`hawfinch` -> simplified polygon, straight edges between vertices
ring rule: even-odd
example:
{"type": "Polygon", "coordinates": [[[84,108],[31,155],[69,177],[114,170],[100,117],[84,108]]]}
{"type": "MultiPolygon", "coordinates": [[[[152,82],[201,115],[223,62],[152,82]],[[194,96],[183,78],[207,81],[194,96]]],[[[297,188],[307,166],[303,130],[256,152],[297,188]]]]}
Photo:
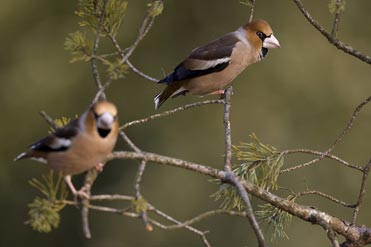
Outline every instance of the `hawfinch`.
{"type": "Polygon", "coordinates": [[[73,120],[63,128],[59,128],[53,133],[31,145],[28,151],[17,156],[15,160],[30,158],[45,163],[56,172],[61,172],[65,176],[65,180],[75,197],[78,196],[86,197],[87,196],[83,189],[77,192],[71,180],[71,175],[82,173],[95,167],[99,169],[103,167],[102,162],[106,160],[107,155],[111,153],[115,145],[118,135],[119,127],[116,107],[111,102],[103,101],[93,105],[77,119],[73,120]]]}
{"type": "Polygon", "coordinates": [[[274,35],[270,26],[265,20],[259,19],[251,22],[243,26],[236,30],[193,50],[189,56],[174,69],[172,73],[157,83],[165,83],[167,87],[154,98],[155,106],[157,110],[169,97],[173,98],[180,95],[184,95],[188,92],[194,95],[219,94],[223,92],[222,90],[239,74],[248,66],[263,59],[268,54],[268,49],[280,47],[280,44],[274,35]]]}

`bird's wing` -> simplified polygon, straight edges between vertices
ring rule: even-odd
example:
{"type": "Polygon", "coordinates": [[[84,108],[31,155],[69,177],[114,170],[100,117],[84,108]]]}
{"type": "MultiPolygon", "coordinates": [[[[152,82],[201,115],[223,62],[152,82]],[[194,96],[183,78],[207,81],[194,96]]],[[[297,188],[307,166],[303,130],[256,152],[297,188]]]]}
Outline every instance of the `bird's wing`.
{"type": "Polygon", "coordinates": [[[173,82],[193,78],[220,71],[224,69],[229,65],[232,52],[235,45],[240,39],[233,32],[225,35],[201,47],[194,49],[191,53],[187,59],[186,59],[175,68],[173,73],[158,82],[160,83],[164,82],[169,85],[173,82]]]}
{"type": "Polygon", "coordinates": [[[74,119],[68,124],[65,127],[57,129],[54,133],[38,141],[30,146],[30,149],[36,151],[50,152],[57,151],[63,151],[67,150],[70,146],[72,142],[72,138],[76,136],[78,133],[79,127],[78,129],[79,124],[78,119],[74,119]]]}

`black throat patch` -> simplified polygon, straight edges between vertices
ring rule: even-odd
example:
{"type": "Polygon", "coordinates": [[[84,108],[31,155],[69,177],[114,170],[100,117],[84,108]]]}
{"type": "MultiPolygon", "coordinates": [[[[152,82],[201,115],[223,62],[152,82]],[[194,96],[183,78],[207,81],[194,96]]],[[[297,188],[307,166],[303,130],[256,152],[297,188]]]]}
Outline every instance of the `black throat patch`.
{"type": "Polygon", "coordinates": [[[102,138],[104,138],[110,133],[111,129],[107,129],[97,128],[97,130],[99,134],[102,138]]]}
{"type": "Polygon", "coordinates": [[[260,56],[261,59],[265,57],[268,53],[268,49],[264,47],[262,47],[261,51],[260,55],[261,53],[261,58],[260,56]]]}

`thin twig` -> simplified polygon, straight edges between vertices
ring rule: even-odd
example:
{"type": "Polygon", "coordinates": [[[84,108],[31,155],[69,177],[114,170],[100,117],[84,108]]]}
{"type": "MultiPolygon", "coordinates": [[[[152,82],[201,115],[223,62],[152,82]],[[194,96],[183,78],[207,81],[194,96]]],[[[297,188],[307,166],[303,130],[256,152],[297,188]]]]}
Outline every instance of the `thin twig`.
{"type": "MultiPolygon", "coordinates": [[[[354,169],[363,172],[363,167],[352,164],[332,154],[326,154],[326,153],[314,150],[306,149],[293,149],[291,150],[286,150],[282,152],[283,155],[299,153],[304,153],[311,154],[319,156],[325,155],[324,157],[331,159],[338,162],[339,163],[352,169],[354,169]]],[[[303,164],[301,165],[300,165],[285,169],[280,171],[280,174],[283,174],[293,170],[303,168],[303,164]]]]}
{"type": "Polygon", "coordinates": [[[111,82],[110,78],[97,92],[91,104],[92,105],[96,103],[101,99],[103,100],[107,97],[104,96],[103,98],[102,96],[107,88],[108,88],[111,83],[111,82]]]}
{"type": "MultiPolygon", "coordinates": [[[[364,106],[368,104],[371,100],[371,96],[370,96],[366,99],[356,107],[351,117],[351,118],[346,126],[340,134],[329,148],[324,152],[323,152],[321,156],[308,162],[302,164],[297,166],[286,169],[281,171],[281,173],[284,173],[292,171],[301,168],[309,166],[313,164],[317,163],[327,156],[333,150],[337,144],[341,142],[345,136],[349,131],[352,127],[354,122],[355,121],[357,116],[364,106]]],[[[293,0],[296,1],[298,0],[293,0]]]]}
{"type": "Polygon", "coordinates": [[[251,9],[250,12],[249,22],[250,22],[252,21],[254,16],[254,12],[256,0],[250,0],[251,9]]]}
{"type": "Polygon", "coordinates": [[[117,200],[130,201],[134,200],[135,198],[131,196],[115,194],[110,194],[108,195],[94,195],[89,198],[90,201],[113,201],[117,200]]]}
{"type": "MultiPolygon", "coordinates": [[[[102,89],[102,84],[100,80],[100,77],[97,65],[95,56],[97,52],[99,46],[100,38],[100,32],[102,28],[105,16],[107,1],[108,0],[103,0],[103,4],[101,14],[99,17],[98,23],[96,29],[96,35],[92,53],[91,64],[92,71],[95,82],[97,87],[99,91],[102,89]]],[[[102,100],[105,100],[106,98],[105,94],[103,90],[99,95],[102,100]]],[[[98,11],[97,4],[96,7],[96,12],[98,11]]]]}
{"type": "Polygon", "coordinates": [[[50,125],[55,129],[58,129],[59,127],[55,122],[45,111],[41,111],[40,114],[47,122],[50,125]]]}
{"type": "MultiPolygon", "coordinates": [[[[83,229],[84,235],[87,239],[91,239],[91,234],[90,230],[88,217],[89,215],[89,199],[82,199],[81,203],[82,205],[81,213],[82,219],[83,229]]],[[[94,182],[98,175],[98,171],[94,168],[90,170],[89,170],[85,177],[84,188],[85,192],[89,197],[91,193],[91,188],[94,182]]]]}
{"type": "Polygon", "coordinates": [[[173,114],[179,111],[181,111],[195,107],[211,104],[224,104],[224,100],[219,100],[221,99],[217,100],[210,100],[198,102],[179,107],[174,109],[170,110],[160,113],[152,115],[146,118],[141,119],[132,121],[125,124],[120,127],[120,130],[124,130],[124,129],[133,125],[135,125],[148,122],[158,118],[168,116],[173,114]]]}
{"type": "Polygon", "coordinates": [[[319,191],[311,190],[309,191],[304,191],[299,193],[295,193],[294,196],[295,197],[299,197],[309,195],[315,195],[320,196],[338,204],[342,205],[342,206],[351,208],[355,208],[356,206],[357,205],[353,204],[346,203],[334,197],[319,191]]]}
{"type": "MultiPolygon", "coordinates": [[[[195,233],[201,237],[205,245],[205,246],[210,247],[212,247],[211,246],[206,237],[204,232],[202,232],[190,226],[186,225],[187,226],[183,226],[190,231],[195,233]]],[[[155,208],[153,208],[152,211],[166,219],[171,222],[177,224],[182,224],[181,222],[177,220],[163,212],[155,208]]],[[[150,222],[155,225],[163,229],[164,229],[168,230],[168,226],[166,226],[152,219],[149,219],[150,222]]]]}
{"type": "Polygon", "coordinates": [[[131,140],[126,134],[126,133],[121,130],[119,133],[119,134],[124,141],[132,148],[135,152],[140,153],[141,151],[131,140]]]}
{"type": "Polygon", "coordinates": [[[211,217],[217,215],[228,215],[233,216],[246,217],[246,213],[245,212],[233,211],[221,209],[216,209],[218,210],[214,210],[206,212],[195,217],[180,224],[169,225],[168,224],[167,229],[175,229],[184,228],[185,226],[189,226],[201,221],[209,217],[211,217]]]}
{"type": "Polygon", "coordinates": [[[363,203],[366,190],[366,185],[368,178],[369,173],[371,168],[371,158],[370,160],[366,166],[364,168],[363,175],[362,179],[361,186],[357,202],[355,209],[353,213],[352,221],[352,225],[354,225],[356,222],[362,203],[363,203]]]}
{"type": "Polygon", "coordinates": [[[147,13],[144,18],[141,27],[140,27],[137,35],[135,40],[132,45],[124,50],[122,49],[116,39],[113,35],[109,34],[109,37],[121,57],[121,62],[126,63],[128,59],[132,54],[141,41],[146,35],[151,28],[154,22],[155,18],[147,13]]]}
{"type": "Polygon", "coordinates": [[[224,92],[224,121],[225,143],[225,153],[224,170],[227,171],[231,171],[232,169],[231,159],[232,157],[232,148],[231,133],[230,116],[231,102],[232,86],[228,86],[224,92]]]}
{"type": "MultiPolygon", "coordinates": [[[[297,217],[313,224],[321,224],[318,222],[325,220],[336,233],[341,235],[351,242],[362,241],[365,245],[371,243],[371,228],[353,226],[338,218],[330,215],[320,210],[301,205],[290,200],[285,199],[269,192],[255,185],[243,180],[239,180],[246,190],[249,193],[268,203],[297,217]]],[[[226,172],[214,168],[191,162],[179,159],[164,156],[157,154],[145,152],[140,153],[120,151],[122,152],[115,152],[107,158],[112,159],[132,159],[141,160],[145,159],[154,163],[161,165],[166,165],[189,170],[205,175],[209,176],[216,179],[225,180],[225,176],[226,172]]]]}
{"type": "Polygon", "coordinates": [[[334,247],[340,247],[339,243],[337,239],[336,234],[332,228],[328,228],[327,231],[327,235],[333,246],[334,247]]]}
{"type": "Polygon", "coordinates": [[[265,242],[264,236],[261,230],[257,220],[256,220],[252,207],[249,197],[245,189],[240,182],[233,172],[229,171],[225,172],[225,177],[224,181],[230,183],[236,187],[241,197],[245,203],[246,209],[246,216],[248,219],[252,228],[253,228],[255,234],[257,238],[259,247],[267,247],[267,245],[265,242]]]}
{"type": "MultiPolygon", "coordinates": [[[[142,195],[140,190],[140,186],[142,179],[146,166],[146,160],[142,160],[138,168],[138,170],[134,185],[135,195],[136,193],[136,199],[138,200],[142,198],[142,195]]],[[[148,217],[147,210],[144,210],[140,212],[140,218],[141,218],[143,222],[145,227],[148,231],[152,231],[153,228],[152,227],[149,223],[149,219],[148,217]]]]}
{"type": "Polygon", "coordinates": [[[138,170],[135,181],[134,185],[135,193],[137,198],[141,197],[140,186],[140,185],[144,171],[146,167],[146,160],[142,160],[138,168],[138,170]]]}
{"type": "Polygon", "coordinates": [[[148,75],[144,73],[135,67],[129,60],[128,58],[126,61],[127,64],[134,72],[148,80],[155,82],[158,82],[159,80],[148,75]]]}
{"type": "Polygon", "coordinates": [[[315,20],[314,19],[305,8],[301,2],[300,0],[293,0],[299,9],[306,18],[310,24],[316,28],[324,37],[326,37],[329,42],[336,47],[341,50],[361,60],[362,61],[367,63],[371,65],[371,57],[363,54],[355,49],[349,45],[344,43],[338,39],[333,37],[330,33],[329,33],[315,20]]]}
{"type": "MultiPolygon", "coordinates": [[[[146,35],[151,28],[154,22],[155,18],[147,13],[147,14],[144,19],[140,28],[139,29],[136,39],[126,52],[126,53],[122,58],[122,62],[126,62],[128,58],[129,58],[136,48],[140,42],[146,35]]],[[[121,49],[118,49],[118,51],[121,51],[121,49]]]]}
{"type": "Polygon", "coordinates": [[[334,39],[335,38],[337,37],[339,21],[340,21],[341,7],[343,3],[342,4],[342,0],[336,0],[336,7],[334,19],[331,35],[334,39]]]}

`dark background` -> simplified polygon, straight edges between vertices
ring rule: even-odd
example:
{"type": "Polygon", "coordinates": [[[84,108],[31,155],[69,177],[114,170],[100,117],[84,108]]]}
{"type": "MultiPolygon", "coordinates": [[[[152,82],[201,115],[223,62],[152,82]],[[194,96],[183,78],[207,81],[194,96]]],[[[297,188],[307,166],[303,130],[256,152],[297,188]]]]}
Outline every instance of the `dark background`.
{"type": "MultiPolygon", "coordinates": [[[[29,186],[27,181],[46,172],[46,167],[32,161],[13,163],[12,159],[32,142],[46,134],[49,127],[37,112],[44,110],[54,117],[75,115],[85,110],[95,93],[95,88],[89,63],[69,63],[70,54],[62,48],[67,34],[78,29],[77,18],[73,13],[76,8],[76,1],[20,1],[3,0],[0,9],[0,103],[1,107],[0,188],[1,197],[0,212],[0,246],[202,246],[199,237],[185,230],[165,231],[157,228],[152,232],[145,231],[141,221],[100,212],[93,212],[90,217],[93,240],[85,240],[82,233],[80,212],[71,206],[63,210],[60,227],[49,234],[39,234],[23,223],[27,217],[27,205],[39,193],[29,186]]],[[[355,106],[371,94],[371,73],[370,66],[330,45],[305,19],[292,1],[276,1],[258,0],[255,15],[269,21],[282,47],[271,51],[266,59],[250,67],[234,81],[231,118],[233,144],[248,140],[248,135],[253,132],[264,142],[283,150],[291,148],[307,148],[324,150],[332,143],[347,123],[355,106]]],[[[195,47],[236,28],[247,21],[250,9],[236,1],[206,1],[191,0],[187,1],[166,1],[164,13],[157,18],[153,28],[134,53],[131,60],[140,70],[159,79],[163,70],[168,72],[195,47]]],[[[214,105],[190,110],[145,124],[127,129],[127,134],[144,150],[197,162],[218,168],[222,167],[224,146],[222,106],[214,105]]],[[[210,196],[218,187],[207,178],[184,170],[149,164],[142,185],[144,196],[157,207],[181,221],[219,206],[210,196]]],[[[308,188],[320,190],[348,202],[356,201],[361,178],[360,174],[332,162],[326,161],[312,167],[280,177],[280,185],[298,192],[308,188]]],[[[153,96],[163,88],[131,72],[125,79],[114,82],[107,91],[108,98],[119,106],[121,123],[154,114],[153,96]]],[[[370,0],[347,1],[345,14],[341,17],[339,38],[365,54],[371,55],[370,0]]],[[[208,237],[213,246],[255,246],[256,242],[246,219],[218,215],[196,225],[199,229],[210,230],[208,237]]],[[[354,164],[365,165],[370,157],[371,112],[369,105],[360,115],[350,134],[335,149],[334,153],[354,164]]],[[[93,188],[93,193],[111,193],[132,194],[137,161],[115,161],[108,164],[93,188]]],[[[330,246],[325,233],[321,228],[294,218],[287,230],[290,239],[279,239],[271,246],[330,246]]],[[[129,45],[134,39],[146,9],[146,1],[130,1],[122,29],[118,39],[123,48],[129,45]]],[[[306,197],[297,202],[319,208],[341,218],[350,219],[352,211],[316,197],[306,197]]],[[[333,18],[328,11],[328,1],[304,1],[307,7],[315,18],[330,31],[333,18]]],[[[161,111],[200,100],[196,97],[188,96],[167,101],[161,111]]],[[[357,223],[371,225],[370,198],[368,194],[357,223]]],[[[309,156],[298,155],[286,160],[285,167],[309,160],[309,156]]],[[[115,149],[128,149],[120,141],[115,149]]],[[[209,95],[203,99],[216,98],[209,95]]]]}

